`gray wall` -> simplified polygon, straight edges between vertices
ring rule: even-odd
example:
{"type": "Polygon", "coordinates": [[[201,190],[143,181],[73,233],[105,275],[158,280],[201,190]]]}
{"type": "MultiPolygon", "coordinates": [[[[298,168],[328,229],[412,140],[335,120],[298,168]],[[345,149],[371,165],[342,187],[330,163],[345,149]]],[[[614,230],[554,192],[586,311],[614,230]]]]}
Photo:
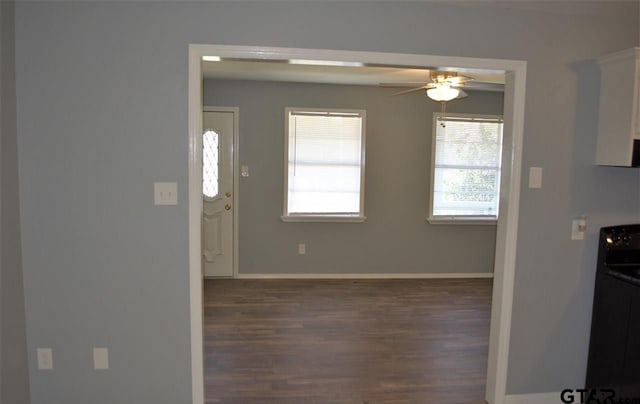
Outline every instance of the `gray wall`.
{"type": "Polygon", "coordinates": [[[1,336],[0,355],[1,359],[0,376],[0,403],[21,404],[29,402],[29,387],[28,383],[24,301],[21,257],[18,192],[16,110],[14,43],[14,3],[0,1],[1,52],[0,83],[1,81],[0,110],[1,117],[0,168],[1,179],[0,198],[0,284],[1,336]]]}
{"type": "Polygon", "coordinates": [[[187,157],[187,45],[192,42],[435,54],[474,57],[520,59],[528,61],[526,113],[523,166],[544,166],[544,189],[527,190],[525,169],[523,179],[508,386],[509,393],[555,392],[566,386],[580,386],[584,382],[598,225],[638,221],[638,171],[593,166],[599,77],[593,59],[603,54],[635,46],[638,38],[638,2],[612,3],[514,2],[505,7],[477,4],[463,6],[415,2],[295,2],[20,2],[16,9],[16,54],[19,158],[23,261],[32,403],[187,403],[190,399],[188,318],[187,157]],[[153,207],[152,183],[159,180],[178,181],[180,206],[153,207]],[[91,369],[91,346],[110,346],[112,371],[95,373],[91,369]],[[55,372],[37,372],[33,352],[37,346],[53,346],[55,372]],[[570,242],[570,218],[583,213],[590,217],[586,241],[570,242]]]}
{"type": "MultiPolygon", "coordinates": [[[[4,20],[9,13],[1,3],[0,6],[0,179],[2,173],[2,152],[1,141],[4,136],[3,121],[4,110],[3,105],[9,103],[9,100],[5,101],[4,96],[6,84],[3,85],[4,79],[4,72],[5,68],[3,62],[7,60],[3,55],[5,47],[9,47],[14,48],[15,39],[13,35],[7,35],[3,32],[6,31],[7,24],[4,20]]],[[[2,361],[2,332],[4,328],[2,324],[3,317],[1,311],[1,304],[0,307],[0,402],[2,399],[3,370],[2,361]]],[[[2,232],[0,229],[0,304],[3,296],[2,289],[2,274],[3,270],[2,259],[2,232]]],[[[3,193],[0,180],[0,223],[2,219],[1,209],[3,193]]],[[[15,92],[13,97],[11,97],[11,103],[15,108],[15,92]]],[[[13,24],[13,6],[10,20],[13,24]]],[[[15,85],[15,77],[12,77],[10,81],[15,85]]],[[[10,59],[15,62],[14,58],[10,59]]]]}
{"type": "MultiPolygon", "coordinates": [[[[239,244],[239,270],[240,274],[259,273],[400,273],[414,272],[451,273],[493,272],[496,226],[429,225],[426,221],[430,176],[433,112],[440,112],[440,104],[427,99],[423,92],[397,97],[389,96],[398,90],[373,87],[325,85],[247,81],[224,81],[204,80],[204,105],[235,106],[240,107],[240,162],[250,167],[252,176],[240,179],[239,244]],[[288,106],[318,108],[342,108],[363,109],[367,110],[365,205],[367,220],[363,223],[282,223],[284,152],[284,108],[288,106]],[[304,256],[298,255],[296,245],[305,242],[307,250],[304,256]]],[[[450,104],[449,111],[502,115],[502,94],[469,92],[470,96],[450,104]]]]}

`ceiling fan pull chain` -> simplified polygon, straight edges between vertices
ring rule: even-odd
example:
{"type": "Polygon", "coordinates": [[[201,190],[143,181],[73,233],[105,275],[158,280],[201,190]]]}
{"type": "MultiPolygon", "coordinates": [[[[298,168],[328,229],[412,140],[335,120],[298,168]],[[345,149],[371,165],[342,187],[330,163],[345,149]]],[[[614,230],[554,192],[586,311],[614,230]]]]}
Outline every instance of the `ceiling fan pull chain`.
{"type": "Polygon", "coordinates": [[[445,124],[446,116],[446,102],[441,102],[442,107],[441,122],[442,123],[440,123],[443,128],[446,127],[446,122],[445,124]]]}

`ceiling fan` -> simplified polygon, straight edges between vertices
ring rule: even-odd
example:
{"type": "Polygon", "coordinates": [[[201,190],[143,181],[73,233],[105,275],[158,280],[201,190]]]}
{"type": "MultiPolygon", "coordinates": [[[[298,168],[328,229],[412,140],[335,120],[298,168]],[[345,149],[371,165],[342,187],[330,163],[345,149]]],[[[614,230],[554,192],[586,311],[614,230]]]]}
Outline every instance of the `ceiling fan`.
{"type": "Polygon", "coordinates": [[[473,78],[460,75],[454,72],[431,71],[431,82],[427,83],[381,83],[381,86],[392,87],[405,86],[419,84],[423,85],[393,94],[394,95],[402,95],[422,90],[425,90],[428,97],[433,100],[439,102],[446,102],[466,97],[468,94],[461,89],[467,82],[473,80],[473,78]]]}
{"type": "Polygon", "coordinates": [[[411,88],[411,91],[405,92],[417,91],[421,89],[429,89],[426,87],[434,86],[438,83],[444,83],[448,82],[452,87],[458,88],[463,87],[468,90],[496,92],[504,92],[504,79],[500,74],[481,72],[473,72],[469,77],[460,75],[458,72],[432,69],[421,71],[430,76],[431,82],[395,82],[379,83],[380,87],[398,88],[403,87],[411,88]]]}
{"type": "Polygon", "coordinates": [[[431,71],[431,82],[427,83],[381,83],[380,86],[387,87],[395,87],[421,84],[423,85],[393,94],[394,96],[407,94],[423,90],[426,92],[427,97],[434,101],[441,103],[442,109],[441,126],[445,126],[444,122],[446,103],[458,99],[464,98],[469,95],[461,89],[467,82],[474,80],[470,77],[459,75],[455,72],[431,71]]]}

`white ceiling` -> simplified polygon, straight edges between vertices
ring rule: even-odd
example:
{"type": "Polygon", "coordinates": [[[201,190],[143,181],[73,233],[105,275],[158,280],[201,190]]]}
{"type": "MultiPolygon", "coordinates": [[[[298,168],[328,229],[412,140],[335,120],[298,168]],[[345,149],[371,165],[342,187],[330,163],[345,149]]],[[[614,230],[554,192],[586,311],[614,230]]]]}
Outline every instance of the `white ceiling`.
{"type": "MultiPolygon", "coordinates": [[[[377,86],[381,83],[408,83],[415,86],[431,81],[430,70],[404,67],[384,67],[372,66],[356,67],[334,66],[319,66],[292,64],[282,61],[224,60],[217,62],[203,62],[203,75],[205,79],[253,80],[333,84],[364,85],[372,85],[377,86]]],[[[474,71],[466,69],[457,69],[462,74],[474,79],[465,86],[472,90],[474,83],[481,83],[504,84],[504,74],[500,72],[482,71],[474,71]]],[[[438,70],[456,71],[457,70],[438,67],[438,70]]]]}

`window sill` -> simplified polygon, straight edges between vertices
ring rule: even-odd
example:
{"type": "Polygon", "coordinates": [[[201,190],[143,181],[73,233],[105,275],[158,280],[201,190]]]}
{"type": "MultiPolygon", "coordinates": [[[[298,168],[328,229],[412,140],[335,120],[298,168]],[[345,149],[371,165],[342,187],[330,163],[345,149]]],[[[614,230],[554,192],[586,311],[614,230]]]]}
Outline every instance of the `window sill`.
{"type": "Polygon", "coordinates": [[[427,220],[430,224],[439,225],[478,225],[497,226],[497,218],[470,217],[450,216],[440,216],[438,217],[428,217],[427,220]]]}
{"type": "Polygon", "coordinates": [[[361,223],[366,220],[366,216],[352,215],[289,215],[285,215],[280,217],[283,222],[334,222],[357,223],[361,223]]]}

